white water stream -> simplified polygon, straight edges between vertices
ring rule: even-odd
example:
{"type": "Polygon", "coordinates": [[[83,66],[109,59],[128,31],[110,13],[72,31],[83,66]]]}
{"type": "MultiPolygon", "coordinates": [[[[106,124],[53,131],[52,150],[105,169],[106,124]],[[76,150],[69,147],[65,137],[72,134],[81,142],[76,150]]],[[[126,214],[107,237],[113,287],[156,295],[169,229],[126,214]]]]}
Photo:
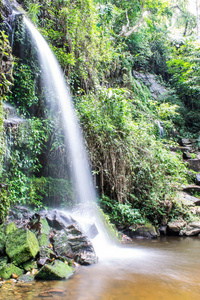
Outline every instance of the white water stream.
{"type": "Polygon", "coordinates": [[[24,21],[38,50],[38,56],[42,73],[43,83],[45,89],[46,97],[56,97],[58,102],[59,108],[61,112],[66,143],[69,152],[71,157],[73,179],[76,190],[78,203],[92,202],[95,201],[96,197],[88,160],[79,124],[75,115],[70,93],[61,69],[53,53],[45,40],[31,22],[24,18],[24,21]]]}
{"type": "Polygon", "coordinates": [[[57,101],[62,118],[65,137],[66,146],[70,155],[72,175],[72,180],[77,197],[76,202],[86,206],[81,215],[73,214],[77,221],[83,224],[85,221],[95,223],[99,233],[93,244],[94,244],[95,250],[98,256],[105,256],[105,253],[109,254],[106,249],[106,245],[110,245],[109,238],[102,220],[99,215],[97,207],[95,205],[96,199],[96,195],[88,159],[84,143],[81,132],[81,129],[74,111],[74,109],[68,87],[59,64],[46,41],[30,21],[24,18],[24,22],[31,35],[32,41],[37,48],[38,57],[41,69],[46,99],[53,98],[53,102],[57,101]]]}

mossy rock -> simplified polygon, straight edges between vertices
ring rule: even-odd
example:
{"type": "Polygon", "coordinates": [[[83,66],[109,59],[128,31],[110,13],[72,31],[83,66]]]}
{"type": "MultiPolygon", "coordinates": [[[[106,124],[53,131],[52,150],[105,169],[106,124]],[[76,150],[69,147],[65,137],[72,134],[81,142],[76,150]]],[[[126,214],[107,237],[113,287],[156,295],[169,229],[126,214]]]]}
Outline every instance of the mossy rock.
{"type": "Polygon", "coordinates": [[[158,236],[158,234],[155,228],[152,224],[148,224],[148,223],[144,225],[136,225],[136,228],[134,225],[130,227],[131,231],[129,234],[130,237],[132,238],[136,237],[153,238],[157,238],[158,236]]]}
{"type": "Polygon", "coordinates": [[[23,267],[25,271],[31,271],[33,269],[37,269],[37,262],[32,260],[30,261],[28,261],[23,264],[23,267]]]}
{"type": "Polygon", "coordinates": [[[34,233],[27,229],[21,229],[21,228],[11,233],[7,236],[6,245],[6,252],[10,259],[17,265],[19,265],[35,257],[37,254],[39,250],[39,246],[38,241],[34,233]]]}
{"type": "Polygon", "coordinates": [[[5,230],[5,234],[8,235],[16,230],[17,228],[16,224],[14,222],[10,222],[12,223],[7,224],[5,230]]]}
{"type": "Polygon", "coordinates": [[[5,243],[6,241],[5,228],[2,224],[0,227],[0,254],[3,254],[5,251],[5,243]]]}
{"type": "Polygon", "coordinates": [[[12,274],[14,273],[19,276],[23,274],[23,270],[17,267],[14,264],[10,263],[12,264],[8,264],[1,269],[0,270],[0,277],[5,278],[3,279],[7,279],[11,278],[12,274]]]}
{"type": "Polygon", "coordinates": [[[45,217],[44,219],[40,219],[41,227],[41,232],[39,236],[38,237],[39,245],[42,246],[48,246],[49,244],[49,240],[50,226],[49,226],[47,221],[45,217]]]}
{"type": "Polygon", "coordinates": [[[7,264],[8,260],[8,257],[6,256],[4,257],[0,257],[0,269],[4,268],[7,264]]]}
{"type": "Polygon", "coordinates": [[[42,267],[36,275],[35,277],[36,279],[49,280],[57,280],[66,279],[73,275],[74,269],[62,261],[56,260],[55,259],[54,264],[47,264],[42,267]]]}

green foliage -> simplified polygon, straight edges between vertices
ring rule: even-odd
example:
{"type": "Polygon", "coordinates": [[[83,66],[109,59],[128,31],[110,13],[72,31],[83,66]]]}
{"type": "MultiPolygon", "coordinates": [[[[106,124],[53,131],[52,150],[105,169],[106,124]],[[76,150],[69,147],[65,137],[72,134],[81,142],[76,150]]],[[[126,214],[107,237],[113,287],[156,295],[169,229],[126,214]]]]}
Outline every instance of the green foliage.
{"type": "Polygon", "coordinates": [[[176,90],[177,93],[180,98],[181,105],[181,116],[185,121],[185,126],[184,130],[196,133],[199,131],[200,122],[199,115],[200,106],[199,105],[200,87],[199,76],[198,74],[200,66],[199,63],[199,47],[198,43],[190,41],[185,41],[185,43],[173,48],[170,59],[167,63],[169,72],[172,76],[171,83],[176,90]]]}
{"type": "Polygon", "coordinates": [[[7,153],[6,160],[5,169],[2,175],[3,181],[7,183],[8,187],[8,191],[9,199],[11,204],[17,203],[26,204],[33,204],[41,206],[42,202],[41,203],[42,198],[34,185],[34,180],[33,174],[35,174],[39,171],[41,167],[39,159],[39,156],[42,152],[44,148],[44,142],[47,137],[46,132],[45,123],[38,119],[34,118],[34,119],[27,120],[22,123],[16,128],[8,128],[7,136],[9,133],[9,138],[7,138],[7,153]]]}
{"type": "MultiPolygon", "coordinates": [[[[146,217],[156,224],[169,215],[168,201],[173,199],[176,188],[185,180],[186,170],[178,155],[172,155],[160,138],[156,121],[162,121],[165,132],[165,143],[176,125],[180,135],[189,122],[194,122],[197,129],[199,125],[198,111],[187,111],[187,120],[183,117],[188,108],[198,108],[199,89],[198,70],[198,48],[188,43],[171,51],[168,25],[173,14],[170,10],[171,2],[158,0],[128,1],[56,0],[52,1],[36,0],[20,0],[33,21],[47,40],[60,63],[73,94],[73,98],[83,129],[92,167],[94,178],[103,199],[102,204],[105,210],[110,214],[112,221],[120,225],[144,222],[146,217]],[[133,69],[151,72],[160,75],[167,81],[171,75],[174,90],[159,99],[152,99],[149,89],[132,77],[133,69]],[[128,35],[121,34],[123,30],[130,30],[136,28],[128,35]]],[[[11,203],[33,204],[39,207],[45,205],[71,205],[74,200],[74,192],[66,170],[68,160],[59,113],[56,109],[47,113],[43,99],[44,90],[40,85],[41,77],[34,49],[30,49],[29,37],[24,38],[21,24],[15,38],[16,53],[20,58],[15,65],[14,84],[11,95],[7,96],[8,100],[17,106],[22,115],[31,119],[17,128],[10,129],[10,154],[2,177],[8,184],[9,199],[11,203]],[[20,43],[27,49],[23,57],[20,56],[18,47],[20,43]]]]}
{"type": "Polygon", "coordinates": [[[12,84],[13,79],[12,76],[13,60],[11,52],[11,48],[8,41],[6,34],[2,31],[0,31],[0,100],[5,99],[5,94],[10,91],[10,87],[12,84]]]}
{"type": "Polygon", "coordinates": [[[90,149],[90,157],[94,176],[102,194],[109,195],[111,199],[115,199],[122,204],[131,203],[134,208],[138,209],[153,222],[160,222],[163,216],[168,213],[164,205],[166,199],[173,197],[175,188],[174,182],[180,183],[185,180],[186,172],[185,166],[180,162],[180,158],[171,154],[154,135],[154,126],[153,111],[151,118],[147,112],[152,104],[147,101],[145,103],[138,99],[134,94],[127,90],[123,89],[99,89],[98,97],[95,95],[84,96],[77,102],[77,106],[82,126],[83,126],[88,148],[90,149]]]}
{"type": "Polygon", "coordinates": [[[0,225],[4,220],[5,222],[5,219],[8,214],[8,213],[10,206],[10,200],[8,196],[7,187],[7,186],[2,184],[0,190],[0,225]]]}
{"type": "Polygon", "coordinates": [[[12,94],[8,96],[8,101],[18,106],[19,109],[21,113],[25,116],[30,114],[33,109],[35,114],[37,113],[35,111],[38,105],[39,100],[36,94],[35,81],[35,80],[31,67],[25,64],[21,63],[22,64],[15,64],[14,75],[14,81],[15,83],[12,89],[12,94]]]}
{"type": "Polygon", "coordinates": [[[107,196],[103,196],[101,200],[100,199],[100,204],[102,208],[110,217],[110,221],[117,225],[118,226],[123,227],[130,226],[134,224],[145,224],[147,220],[143,218],[138,209],[133,209],[130,203],[121,204],[108,198],[107,196]]]}

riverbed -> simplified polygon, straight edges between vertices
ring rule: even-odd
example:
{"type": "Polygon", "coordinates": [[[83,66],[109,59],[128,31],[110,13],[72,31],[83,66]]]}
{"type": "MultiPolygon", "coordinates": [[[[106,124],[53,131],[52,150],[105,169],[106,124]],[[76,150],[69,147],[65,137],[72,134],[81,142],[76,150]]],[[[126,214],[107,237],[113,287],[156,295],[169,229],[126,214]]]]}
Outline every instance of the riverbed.
{"type": "Polygon", "coordinates": [[[77,268],[73,277],[66,281],[34,282],[23,284],[15,283],[11,281],[3,285],[0,290],[0,300],[23,299],[23,300],[42,299],[59,299],[82,300],[167,300],[200,300],[200,237],[189,238],[171,237],[164,237],[157,240],[136,240],[132,243],[124,244],[120,246],[113,246],[103,249],[104,253],[97,264],[90,266],[82,266],[77,268]]]}

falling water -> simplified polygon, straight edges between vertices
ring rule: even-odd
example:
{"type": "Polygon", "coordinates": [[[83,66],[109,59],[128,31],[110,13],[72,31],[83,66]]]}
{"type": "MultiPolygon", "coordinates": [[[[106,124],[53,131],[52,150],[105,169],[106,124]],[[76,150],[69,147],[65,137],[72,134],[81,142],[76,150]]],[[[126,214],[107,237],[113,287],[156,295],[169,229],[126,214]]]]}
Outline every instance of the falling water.
{"type": "Polygon", "coordinates": [[[62,116],[66,145],[70,154],[72,165],[72,173],[77,195],[78,202],[82,203],[95,201],[96,196],[88,160],[79,124],[75,115],[71,97],[62,72],[56,59],[46,41],[32,24],[25,17],[24,21],[33,38],[38,50],[38,55],[41,67],[44,84],[46,91],[46,98],[50,95],[56,95],[60,111],[62,116]]]}
{"type": "MultiPolygon", "coordinates": [[[[105,227],[95,205],[96,195],[90,168],[80,127],[75,114],[69,90],[60,67],[55,57],[47,43],[40,33],[37,30],[30,21],[25,18],[24,19],[25,24],[31,35],[33,41],[37,48],[38,56],[42,72],[43,82],[46,92],[45,98],[47,99],[52,96],[56,98],[62,117],[66,145],[71,159],[72,167],[72,179],[75,191],[76,191],[77,202],[83,205],[87,204],[81,217],[84,215],[87,219],[87,221],[95,223],[101,236],[101,241],[96,243],[101,247],[107,242],[109,234],[105,231],[105,227]],[[90,216],[88,216],[88,212],[91,208],[90,216]]],[[[80,222],[82,218],[78,215],[76,215],[76,219],[80,222]]]]}

